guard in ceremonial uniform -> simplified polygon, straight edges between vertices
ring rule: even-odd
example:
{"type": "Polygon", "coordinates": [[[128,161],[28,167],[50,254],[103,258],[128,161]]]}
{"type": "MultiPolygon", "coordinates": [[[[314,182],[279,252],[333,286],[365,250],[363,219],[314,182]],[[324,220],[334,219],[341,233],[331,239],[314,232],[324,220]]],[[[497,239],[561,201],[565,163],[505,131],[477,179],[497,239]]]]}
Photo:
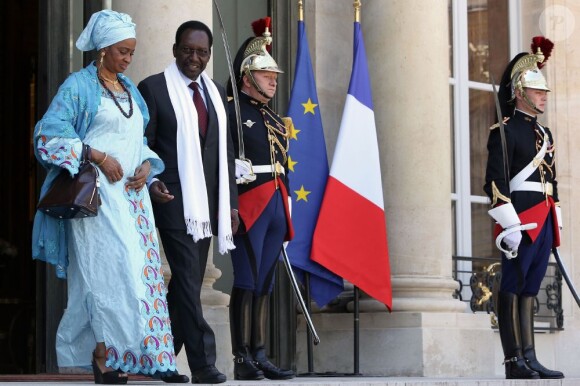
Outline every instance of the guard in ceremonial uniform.
{"type": "Polygon", "coordinates": [[[519,53],[508,65],[503,75],[498,95],[503,116],[504,128],[498,123],[491,127],[488,143],[489,155],[484,189],[492,201],[492,209],[488,212],[497,222],[498,245],[502,251],[501,286],[496,307],[501,340],[505,358],[506,379],[564,378],[561,372],[547,369],[537,361],[534,342],[534,311],[535,299],[546,271],[551,250],[560,244],[561,217],[557,189],[554,140],[550,130],[538,122],[537,115],[544,112],[549,90],[541,70],[554,44],[540,36],[532,40],[532,53],[519,53]]]}
{"type": "MultiPolygon", "coordinates": [[[[245,157],[251,161],[253,173],[251,182],[245,181],[238,185],[241,228],[234,240],[236,247],[231,254],[234,273],[234,280],[230,303],[230,321],[234,366],[234,379],[239,380],[276,379],[289,379],[295,376],[294,371],[280,369],[268,360],[266,353],[266,338],[269,302],[276,268],[284,241],[290,240],[293,234],[289,211],[287,167],[290,130],[290,125],[268,106],[276,91],[278,73],[282,73],[266,48],[272,41],[267,25],[262,36],[247,39],[240,49],[234,61],[239,95],[245,157]]],[[[230,122],[236,122],[234,99],[229,104],[230,122]]],[[[233,143],[238,153],[238,130],[232,130],[233,143]]]]}

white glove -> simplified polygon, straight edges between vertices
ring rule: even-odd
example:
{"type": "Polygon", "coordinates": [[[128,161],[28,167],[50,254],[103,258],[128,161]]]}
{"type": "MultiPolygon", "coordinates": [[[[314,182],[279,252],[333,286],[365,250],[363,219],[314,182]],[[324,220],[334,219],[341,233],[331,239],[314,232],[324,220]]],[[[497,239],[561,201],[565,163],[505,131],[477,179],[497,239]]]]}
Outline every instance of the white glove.
{"type": "Polygon", "coordinates": [[[253,172],[251,163],[249,160],[235,159],[235,168],[236,184],[246,184],[252,182],[256,180],[256,176],[253,172]]]}
{"type": "Polygon", "coordinates": [[[522,237],[522,232],[520,231],[516,231],[514,232],[509,234],[504,237],[502,241],[507,245],[509,249],[516,252],[520,244],[522,237]]]}
{"type": "Polygon", "coordinates": [[[521,222],[516,211],[512,203],[506,203],[488,211],[491,217],[499,223],[503,230],[496,238],[496,245],[505,255],[508,259],[516,257],[518,248],[522,238],[521,229],[515,230],[510,233],[509,229],[520,225],[521,222]],[[502,247],[502,241],[507,246],[507,250],[502,247]]]}

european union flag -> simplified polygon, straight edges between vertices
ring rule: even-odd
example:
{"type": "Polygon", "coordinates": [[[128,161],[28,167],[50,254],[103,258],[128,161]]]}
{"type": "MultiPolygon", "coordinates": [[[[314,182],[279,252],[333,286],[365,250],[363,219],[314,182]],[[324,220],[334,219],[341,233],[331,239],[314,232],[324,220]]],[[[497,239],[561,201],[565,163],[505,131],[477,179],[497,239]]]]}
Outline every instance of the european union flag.
{"type": "Polygon", "coordinates": [[[335,298],[343,291],[343,279],[310,259],[312,239],[329,172],[327,154],[314,77],[304,23],[301,19],[298,23],[298,46],[294,81],[289,104],[288,113],[294,124],[291,134],[288,165],[292,203],[292,220],[295,232],[295,236],[288,246],[287,251],[293,267],[299,279],[304,283],[304,272],[310,273],[310,289],[312,297],[320,308],[335,298]]]}

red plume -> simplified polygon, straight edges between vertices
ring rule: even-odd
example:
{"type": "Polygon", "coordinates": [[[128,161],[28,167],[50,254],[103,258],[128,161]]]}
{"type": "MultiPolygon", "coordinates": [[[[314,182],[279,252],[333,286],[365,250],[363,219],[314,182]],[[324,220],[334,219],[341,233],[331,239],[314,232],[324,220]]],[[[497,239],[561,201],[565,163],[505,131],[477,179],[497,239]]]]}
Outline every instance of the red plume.
{"type": "MultiPolygon", "coordinates": [[[[266,17],[253,21],[251,24],[254,35],[258,37],[263,35],[264,31],[265,33],[266,28],[268,28],[269,32],[272,33],[271,22],[271,17],[267,16],[266,17]]],[[[271,45],[269,45],[266,47],[269,53],[271,50],[271,45]]]]}
{"type": "Polygon", "coordinates": [[[255,35],[256,36],[260,36],[264,33],[266,28],[271,28],[271,17],[267,16],[266,17],[256,20],[251,23],[252,29],[255,35]]]}
{"type": "Polygon", "coordinates": [[[544,56],[544,59],[542,63],[538,63],[538,68],[542,68],[545,64],[547,60],[550,56],[553,48],[554,47],[554,43],[548,39],[542,36],[533,37],[531,47],[532,53],[536,53],[539,47],[542,52],[544,56]]]}

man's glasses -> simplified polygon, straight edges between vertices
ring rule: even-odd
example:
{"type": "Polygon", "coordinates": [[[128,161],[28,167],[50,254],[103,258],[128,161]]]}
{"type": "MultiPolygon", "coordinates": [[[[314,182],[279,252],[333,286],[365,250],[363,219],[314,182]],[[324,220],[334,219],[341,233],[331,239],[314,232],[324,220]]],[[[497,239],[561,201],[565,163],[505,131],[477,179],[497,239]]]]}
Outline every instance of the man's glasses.
{"type": "Polygon", "coordinates": [[[195,53],[200,58],[207,58],[210,54],[208,50],[204,49],[198,49],[187,47],[182,47],[178,49],[181,53],[187,56],[193,55],[195,53]]]}

